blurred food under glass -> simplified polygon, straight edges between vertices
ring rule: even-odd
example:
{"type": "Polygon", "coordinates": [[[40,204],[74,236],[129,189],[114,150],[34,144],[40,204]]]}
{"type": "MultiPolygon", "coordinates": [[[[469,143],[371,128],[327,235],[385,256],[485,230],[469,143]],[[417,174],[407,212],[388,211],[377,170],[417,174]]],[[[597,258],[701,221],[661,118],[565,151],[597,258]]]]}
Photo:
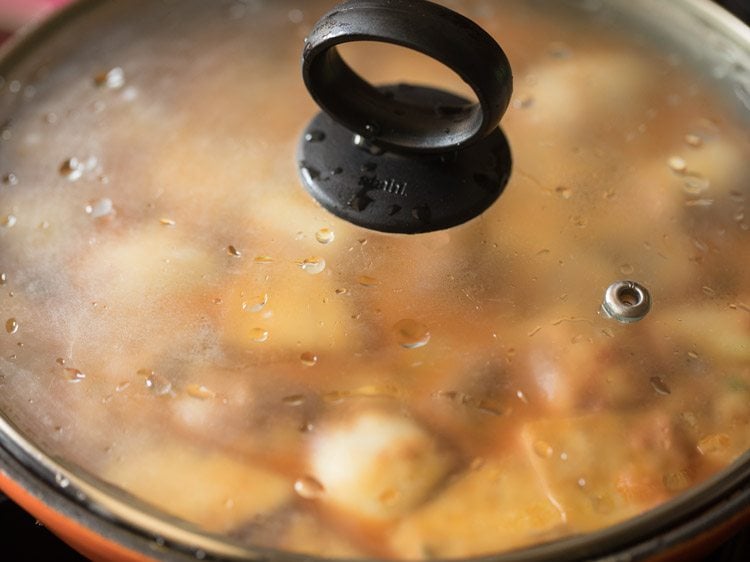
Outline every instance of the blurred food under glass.
{"type": "MultiPolygon", "coordinates": [[[[261,547],[325,557],[407,559],[457,558],[499,553],[596,532],[678,503],[728,469],[740,470],[750,441],[750,215],[746,214],[750,173],[750,50],[745,27],[723,36],[694,1],[680,8],[641,1],[455,1],[445,3],[476,21],[502,44],[513,65],[516,94],[502,125],[513,149],[514,174],[499,201],[479,218],[450,230],[413,236],[379,234],[350,225],[317,206],[300,186],[294,154],[301,129],[316,111],[299,77],[299,56],[305,35],[331,2],[83,2],[37,43],[23,43],[0,65],[0,304],[5,332],[0,340],[0,407],[4,432],[55,469],[61,489],[97,489],[110,512],[136,505],[161,538],[187,530],[197,545],[217,540],[234,554],[261,547]],[[601,313],[602,297],[613,282],[633,279],[649,289],[653,308],[640,322],[621,324],[601,313]]],[[[462,93],[461,80],[410,51],[353,44],[342,51],[352,66],[376,83],[427,83],[462,93]]]]}

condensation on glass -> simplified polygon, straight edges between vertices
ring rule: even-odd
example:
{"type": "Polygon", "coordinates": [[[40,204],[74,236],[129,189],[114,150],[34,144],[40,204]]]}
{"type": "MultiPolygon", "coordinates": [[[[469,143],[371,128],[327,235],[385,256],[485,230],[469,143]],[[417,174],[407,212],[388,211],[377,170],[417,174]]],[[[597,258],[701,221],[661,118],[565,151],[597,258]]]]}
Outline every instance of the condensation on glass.
{"type": "MultiPolygon", "coordinates": [[[[660,506],[727,467],[750,447],[750,96],[747,47],[697,27],[695,19],[646,2],[566,1],[449,2],[497,37],[515,68],[515,96],[503,123],[514,154],[514,174],[502,198],[479,218],[449,231],[409,237],[373,233],[348,225],[319,208],[300,187],[294,155],[299,133],[316,110],[300,79],[299,58],[305,35],[330,2],[140,2],[94,4],[32,48],[0,81],[0,308],[6,330],[0,337],[0,412],[23,436],[76,473],[101,479],[202,530],[238,544],[349,558],[420,559],[501,552],[607,527],[660,506]],[[652,310],[640,323],[620,324],[600,312],[606,287],[626,278],[649,288],[652,310]],[[670,17],[652,17],[653,9],[670,11],[670,17]]],[[[350,63],[377,83],[405,80],[462,91],[455,77],[407,52],[361,45],[345,50],[350,63]]]]}

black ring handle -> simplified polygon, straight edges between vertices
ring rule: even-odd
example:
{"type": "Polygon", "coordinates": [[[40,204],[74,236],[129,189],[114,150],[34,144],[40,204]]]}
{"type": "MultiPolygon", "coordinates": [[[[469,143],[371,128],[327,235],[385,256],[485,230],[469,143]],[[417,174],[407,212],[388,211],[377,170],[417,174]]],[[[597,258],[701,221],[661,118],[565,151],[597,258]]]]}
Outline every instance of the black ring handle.
{"type": "Polygon", "coordinates": [[[467,146],[486,137],[496,129],[508,105],[512,91],[512,76],[509,62],[505,54],[493,38],[472,21],[446,8],[424,0],[350,0],[337,6],[319,20],[309,35],[303,54],[302,67],[304,81],[312,97],[324,111],[343,126],[386,149],[399,151],[427,153],[445,152],[467,146]],[[478,103],[451,107],[430,107],[397,101],[391,96],[366,82],[344,62],[335,45],[358,41],[374,41],[394,44],[420,52],[440,62],[452,70],[468,84],[476,95],[478,103]]]}

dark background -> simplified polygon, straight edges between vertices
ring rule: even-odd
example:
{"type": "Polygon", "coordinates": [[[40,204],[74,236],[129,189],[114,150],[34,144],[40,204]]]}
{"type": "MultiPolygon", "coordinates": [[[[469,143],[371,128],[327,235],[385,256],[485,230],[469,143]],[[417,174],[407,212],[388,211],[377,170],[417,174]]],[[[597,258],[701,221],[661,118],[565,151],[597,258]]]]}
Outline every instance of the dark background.
{"type": "MultiPolygon", "coordinates": [[[[78,555],[12,502],[0,494],[0,561],[17,562],[85,562],[86,559],[78,555]]],[[[750,562],[750,528],[735,536],[702,562],[750,562]]],[[[720,4],[731,10],[750,25],[750,0],[715,0],[720,4]]],[[[10,34],[0,29],[0,43],[10,34]]]]}
{"type": "Polygon", "coordinates": [[[733,12],[746,22],[750,24],[750,0],[717,0],[718,3],[733,12]]]}

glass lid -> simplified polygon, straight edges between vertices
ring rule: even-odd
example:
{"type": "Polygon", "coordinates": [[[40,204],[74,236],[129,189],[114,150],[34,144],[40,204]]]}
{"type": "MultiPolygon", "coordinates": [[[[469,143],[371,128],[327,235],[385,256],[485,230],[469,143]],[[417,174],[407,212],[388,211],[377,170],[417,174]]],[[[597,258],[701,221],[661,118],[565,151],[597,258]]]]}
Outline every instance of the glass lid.
{"type": "MultiPolygon", "coordinates": [[[[476,218],[452,228],[414,235],[381,233],[351,224],[322,208],[303,188],[297,150],[309,122],[318,111],[301,78],[300,61],[305,37],[334,1],[163,1],[81,2],[6,53],[0,66],[0,373],[1,431],[58,473],[59,487],[84,489],[115,518],[155,534],[237,556],[265,548],[314,556],[353,559],[440,559],[490,555],[596,533],[681,505],[708,482],[735,467],[750,447],[750,45],[747,28],[709,3],[632,0],[458,0],[442,3],[475,21],[502,45],[513,69],[515,93],[501,124],[513,158],[510,179],[496,202],[476,218]]],[[[391,45],[356,43],[341,47],[342,57],[372,83],[429,85],[470,98],[471,90],[451,71],[423,55],[391,45]]],[[[318,170],[319,178],[351,173],[377,189],[399,191],[377,174],[379,151],[370,150],[365,163],[318,170]]]]}

